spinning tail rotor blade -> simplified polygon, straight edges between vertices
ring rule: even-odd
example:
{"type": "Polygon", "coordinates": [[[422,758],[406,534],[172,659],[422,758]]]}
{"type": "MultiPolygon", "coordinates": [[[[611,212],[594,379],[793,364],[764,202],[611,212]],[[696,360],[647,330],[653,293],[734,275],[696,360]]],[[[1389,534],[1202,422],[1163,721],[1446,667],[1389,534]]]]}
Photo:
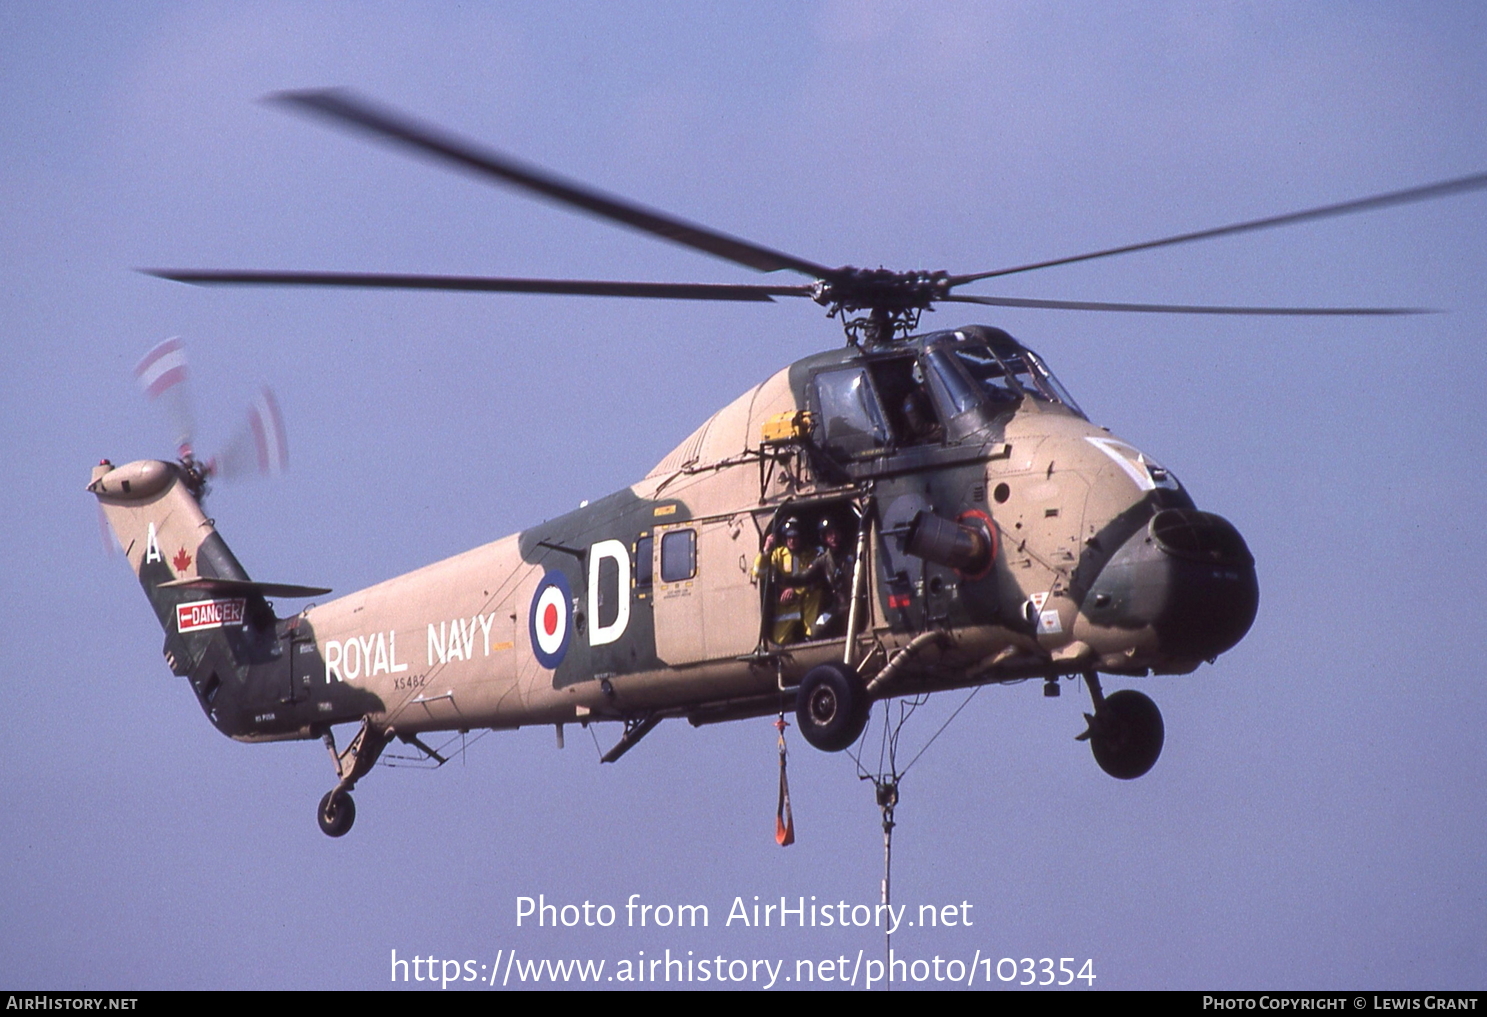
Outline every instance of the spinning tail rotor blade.
{"type": "Polygon", "coordinates": [[[179,337],[173,337],[163,341],[146,353],[134,369],[134,374],[149,400],[162,403],[176,434],[178,453],[183,459],[192,455],[192,441],[195,430],[188,383],[189,375],[184,348],[179,337]]]}
{"type": "Polygon", "coordinates": [[[103,553],[105,557],[112,557],[123,550],[122,549],[109,524],[100,501],[96,506],[100,540],[103,553]]]}
{"type": "Polygon", "coordinates": [[[184,346],[179,336],[162,342],[148,352],[135,367],[134,374],[148,399],[164,404],[176,436],[179,458],[201,467],[203,474],[231,480],[257,475],[278,475],[288,467],[287,438],[282,414],[271,388],[262,388],[249,408],[246,418],[221,453],[202,465],[196,461],[193,447],[195,428],[190,399],[189,374],[184,346]]]}
{"type": "Polygon", "coordinates": [[[246,421],[220,455],[213,459],[213,472],[223,480],[233,480],[255,475],[275,476],[285,471],[288,459],[286,431],[277,401],[271,389],[264,387],[249,409],[246,421]]]}

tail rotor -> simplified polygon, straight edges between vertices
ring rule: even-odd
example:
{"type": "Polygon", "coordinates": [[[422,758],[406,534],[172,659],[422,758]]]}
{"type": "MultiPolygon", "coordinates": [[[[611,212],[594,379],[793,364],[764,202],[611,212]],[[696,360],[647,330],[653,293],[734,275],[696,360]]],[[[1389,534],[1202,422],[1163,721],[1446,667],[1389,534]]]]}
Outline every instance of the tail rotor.
{"type": "Polygon", "coordinates": [[[195,429],[188,382],[189,374],[184,348],[179,337],[170,337],[152,348],[135,366],[134,373],[147,398],[162,405],[176,434],[178,456],[185,462],[193,459],[192,439],[195,429]]]}
{"type": "Polygon", "coordinates": [[[158,344],[141,359],[133,371],[148,400],[162,405],[176,437],[178,459],[203,484],[209,476],[230,482],[257,475],[277,476],[287,468],[287,437],[282,414],[272,390],[266,386],[261,389],[249,408],[245,419],[219,454],[202,461],[197,459],[195,449],[195,425],[186,354],[180,337],[171,337],[158,344]]]}
{"type": "Polygon", "coordinates": [[[214,457],[209,464],[209,471],[223,480],[231,481],[256,475],[277,476],[287,469],[287,441],[282,415],[272,390],[264,386],[249,408],[246,419],[220,454],[214,457]]]}

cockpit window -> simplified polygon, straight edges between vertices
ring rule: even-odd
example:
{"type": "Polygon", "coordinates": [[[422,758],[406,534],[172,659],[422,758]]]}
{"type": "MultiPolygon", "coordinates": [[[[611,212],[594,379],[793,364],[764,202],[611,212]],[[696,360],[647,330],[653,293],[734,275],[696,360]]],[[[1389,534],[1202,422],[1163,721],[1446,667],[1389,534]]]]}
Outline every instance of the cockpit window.
{"type": "Polygon", "coordinates": [[[1029,351],[1018,348],[996,352],[981,344],[963,344],[954,347],[954,353],[983,390],[994,407],[1014,402],[1024,394],[1040,401],[1063,404],[1083,417],[1082,411],[1037,357],[1029,351]]]}
{"type": "Polygon", "coordinates": [[[947,409],[948,415],[953,416],[972,410],[986,401],[986,396],[972,378],[967,378],[962,370],[957,369],[954,355],[948,349],[929,349],[924,358],[931,369],[928,375],[936,396],[947,409]]]}
{"type": "Polygon", "coordinates": [[[991,352],[988,348],[977,346],[963,346],[956,349],[955,353],[994,402],[1014,401],[1024,394],[1047,401],[1050,397],[1032,378],[1025,362],[1016,353],[1011,353],[1004,359],[991,352]]]}
{"type": "Polygon", "coordinates": [[[815,383],[823,445],[848,456],[863,454],[887,446],[889,434],[882,410],[865,370],[860,367],[822,372],[816,376],[815,383]]]}
{"type": "Polygon", "coordinates": [[[1056,400],[1062,403],[1078,415],[1088,419],[1080,407],[1038,356],[1030,350],[1023,350],[1022,355],[1036,372],[1056,400]]]}

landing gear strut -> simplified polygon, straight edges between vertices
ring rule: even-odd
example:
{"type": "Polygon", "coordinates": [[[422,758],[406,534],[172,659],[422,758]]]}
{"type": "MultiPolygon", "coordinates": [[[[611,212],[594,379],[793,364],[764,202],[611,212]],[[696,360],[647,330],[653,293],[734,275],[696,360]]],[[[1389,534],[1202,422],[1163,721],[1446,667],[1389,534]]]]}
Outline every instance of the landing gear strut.
{"type": "Polygon", "coordinates": [[[1090,692],[1095,713],[1085,715],[1089,728],[1076,739],[1089,741],[1096,763],[1108,774],[1122,780],[1135,779],[1147,773],[1159,758],[1164,742],[1164,725],[1159,709],[1150,698],[1134,690],[1120,690],[1107,697],[1102,694],[1097,674],[1090,672],[1084,676],[1090,692]]]}
{"type": "Polygon", "coordinates": [[[364,720],[361,727],[345,750],[338,752],[332,732],[328,728],[323,735],[323,740],[335,764],[339,780],[338,784],[322,798],[318,808],[317,817],[322,832],[331,837],[340,837],[349,831],[355,820],[355,803],[349,793],[359,779],[369,772],[388,742],[387,733],[373,729],[368,721],[364,720]]]}

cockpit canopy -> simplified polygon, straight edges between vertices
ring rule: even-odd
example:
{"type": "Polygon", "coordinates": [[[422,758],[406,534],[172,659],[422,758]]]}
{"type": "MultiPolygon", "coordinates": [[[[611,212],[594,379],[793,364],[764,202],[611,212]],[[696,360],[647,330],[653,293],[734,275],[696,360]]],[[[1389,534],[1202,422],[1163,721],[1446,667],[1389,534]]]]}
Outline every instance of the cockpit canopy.
{"type": "Polygon", "coordinates": [[[1003,424],[1027,400],[1048,407],[1061,407],[1081,417],[1085,415],[1038,356],[999,329],[975,326],[919,337],[890,352],[857,357],[814,373],[808,394],[817,420],[816,440],[822,447],[844,459],[860,458],[899,448],[929,444],[959,443],[1003,424]]]}

